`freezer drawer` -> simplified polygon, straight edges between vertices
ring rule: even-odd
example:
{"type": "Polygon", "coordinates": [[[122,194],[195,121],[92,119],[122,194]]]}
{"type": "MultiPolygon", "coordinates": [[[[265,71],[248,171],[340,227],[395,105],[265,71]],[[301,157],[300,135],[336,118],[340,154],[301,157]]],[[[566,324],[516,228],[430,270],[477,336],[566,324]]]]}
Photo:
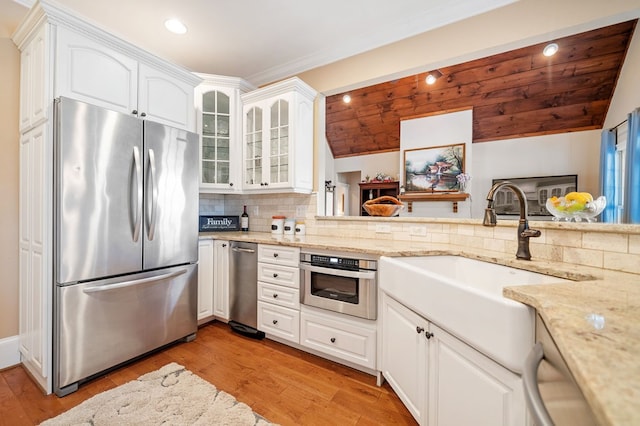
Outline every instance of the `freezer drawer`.
{"type": "Polygon", "coordinates": [[[54,385],[56,393],[61,396],[76,390],[78,381],[179,339],[194,334],[197,330],[197,265],[187,265],[89,283],[57,287],[56,308],[57,312],[54,385]]]}

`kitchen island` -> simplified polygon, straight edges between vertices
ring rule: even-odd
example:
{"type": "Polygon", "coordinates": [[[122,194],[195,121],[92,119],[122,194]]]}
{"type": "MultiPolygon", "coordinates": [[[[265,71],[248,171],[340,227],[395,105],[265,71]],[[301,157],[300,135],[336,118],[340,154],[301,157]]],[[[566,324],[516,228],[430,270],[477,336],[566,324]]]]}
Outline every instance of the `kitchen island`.
{"type": "Polygon", "coordinates": [[[509,254],[453,244],[412,241],[401,241],[364,238],[307,235],[303,236],[277,236],[263,232],[227,232],[223,233],[201,233],[199,237],[253,242],[267,244],[388,256],[456,255],[574,280],[569,283],[508,287],[503,290],[505,296],[535,308],[545,322],[579,386],[600,423],[604,425],[633,424],[640,421],[640,361],[637,356],[640,351],[640,293],[640,275],[543,260],[522,261],[509,254]]]}

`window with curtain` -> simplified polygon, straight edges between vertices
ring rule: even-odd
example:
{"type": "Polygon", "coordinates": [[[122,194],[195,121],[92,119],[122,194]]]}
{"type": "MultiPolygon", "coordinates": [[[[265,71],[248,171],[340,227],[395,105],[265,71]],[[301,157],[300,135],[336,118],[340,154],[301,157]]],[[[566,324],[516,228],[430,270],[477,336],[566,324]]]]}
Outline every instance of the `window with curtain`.
{"type": "Polygon", "coordinates": [[[615,165],[615,170],[614,185],[617,190],[612,201],[616,214],[617,222],[621,222],[624,212],[624,200],[626,168],[626,149],[628,133],[628,122],[623,122],[616,130],[615,165]]]}
{"type": "Polygon", "coordinates": [[[627,120],[614,128],[602,131],[601,144],[600,183],[601,193],[607,198],[607,205],[602,214],[602,221],[610,223],[640,223],[640,107],[629,115],[627,120]]]}

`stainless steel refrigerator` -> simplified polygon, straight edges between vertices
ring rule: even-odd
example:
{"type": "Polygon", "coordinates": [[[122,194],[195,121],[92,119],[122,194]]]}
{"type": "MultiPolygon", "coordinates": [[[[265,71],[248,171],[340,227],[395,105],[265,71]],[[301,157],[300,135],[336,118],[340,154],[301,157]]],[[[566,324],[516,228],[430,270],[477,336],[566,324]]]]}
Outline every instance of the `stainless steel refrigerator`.
{"type": "Polygon", "coordinates": [[[65,98],[54,101],[55,132],[54,159],[54,279],[54,390],[60,397],[74,391],[81,382],[110,368],[177,340],[194,338],[197,328],[198,138],[196,134],[65,98]]]}

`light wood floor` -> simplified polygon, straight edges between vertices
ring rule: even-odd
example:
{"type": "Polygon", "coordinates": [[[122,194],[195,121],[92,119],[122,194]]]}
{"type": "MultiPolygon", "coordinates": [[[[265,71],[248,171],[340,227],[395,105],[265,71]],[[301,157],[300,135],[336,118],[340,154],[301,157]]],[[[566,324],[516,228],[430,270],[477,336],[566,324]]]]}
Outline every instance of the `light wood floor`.
{"type": "Polygon", "coordinates": [[[255,411],[271,421],[283,425],[416,425],[414,420],[386,382],[381,388],[376,386],[374,377],[266,339],[259,341],[246,338],[231,332],[226,324],[215,322],[201,327],[194,342],[177,344],[80,386],[78,391],[63,398],[53,395],[45,396],[29,377],[21,365],[0,371],[0,425],[34,425],[69,409],[94,395],[127,382],[171,362],[176,362],[250,406],[255,411]]]}

